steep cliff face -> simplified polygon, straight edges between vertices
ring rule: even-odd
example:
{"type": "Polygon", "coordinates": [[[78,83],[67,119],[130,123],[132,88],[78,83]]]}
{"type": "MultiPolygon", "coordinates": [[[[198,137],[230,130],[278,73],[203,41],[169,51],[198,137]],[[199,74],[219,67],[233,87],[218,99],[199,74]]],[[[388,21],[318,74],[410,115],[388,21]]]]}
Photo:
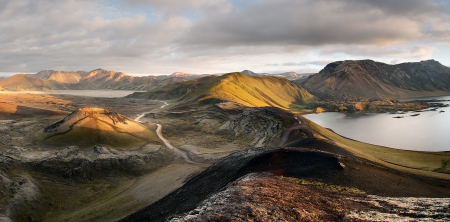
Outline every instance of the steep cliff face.
{"type": "Polygon", "coordinates": [[[337,95],[349,95],[370,98],[397,98],[419,96],[426,96],[436,94],[442,94],[442,92],[450,92],[450,68],[443,65],[436,61],[432,60],[410,63],[404,63],[395,65],[391,65],[370,60],[349,60],[333,62],[329,64],[322,70],[318,74],[311,76],[305,80],[298,83],[313,93],[325,97],[337,95]]]}

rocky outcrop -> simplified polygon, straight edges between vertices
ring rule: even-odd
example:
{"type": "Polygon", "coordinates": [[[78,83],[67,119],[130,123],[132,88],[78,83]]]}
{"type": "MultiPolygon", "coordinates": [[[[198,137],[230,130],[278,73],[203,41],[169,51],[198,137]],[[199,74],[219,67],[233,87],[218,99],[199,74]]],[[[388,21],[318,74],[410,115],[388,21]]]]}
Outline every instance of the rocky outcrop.
{"type": "Polygon", "coordinates": [[[64,148],[59,151],[48,152],[33,156],[28,152],[18,155],[20,162],[19,164],[34,171],[43,172],[47,174],[55,175],[64,178],[81,182],[101,178],[107,176],[122,174],[129,175],[139,175],[157,169],[166,165],[174,158],[173,153],[162,147],[156,151],[148,152],[121,151],[106,147],[96,145],[92,151],[84,151],[75,146],[68,147],[64,148]]]}
{"type": "MultiPolygon", "coordinates": [[[[178,106],[174,107],[169,111],[158,113],[149,113],[148,116],[155,119],[165,118],[170,119],[177,118],[186,121],[186,125],[176,130],[183,131],[193,130],[203,132],[206,134],[212,134],[221,139],[215,138],[218,140],[228,140],[246,147],[277,146],[284,130],[296,124],[293,114],[283,110],[276,108],[267,107],[263,108],[249,108],[237,103],[222,101],[213,101],[217,103],[209,104],[200,107],[196,104],[178,106]]],[[[216,148],[206,146],[203,148],[212,149],[216,148]]]]}
{"type": "Polygon", "coordinates": [[[10,145],[11,143],[11,138],[8,134],[2,133],[0,133],[0,145],[10,145]]]}
{"type": "Polygon", "coordinates": [[[223,132],[231,135],[237,138],[244,138],[250,141],[249,146],[254,147],[260,147],[264,145],[275,144],[280,139],[281,135],[286,127],[283,118],[271,109],[267,108],[260,109],[252,108],[248,108],[238,115],[234,116],[228,120],[223,123],[218,129],[218,133],[223,132]]]}
{"type": "Polygon", "coordinates": [[[447,221],[450,217],[448,206],[450,202],[450,198],[401,198],[383,197],[372,195],[365,196],[363,192],[354,188],[329,185],[318,182],[292,178],[278,177],[269,174],[253,173],[245,176],[230,184],[223,190],[205,200],[194,209],[183,215],[174,217],[169,220],[173,222],[178,221],[194,222],[209,221],[325,221],[425,221],[447,221]]]}
{"type": "Polygon", "coordinates": [[[225,189],[213,195],[197,206],[197,208],[181,216],[171,218],[170,221],[188,221],[192,222],[209,221],[340,221],[351,210],[361,210],[368,207],[348,197],[352,197],[356,199],[359,194],[356,189],[347,189],[354,192],[349,192],[345,195],[336,192],[332,192],[309,185],[298,184],[308,182],[291,178],[277,177],[270,174],[252,173],[240,178],[227,186],[225,189]]]}
{"type": "Polygon", "coordinates": [[[7,170],[12,166],[15,168],[21,168],[43,173],[81,182],[96,179],[115,174],[138,175],[154,170],[166,165],[173,160],[174,155],[170,150],[166,149],[162,146],[156,149],[137,151],[122,151],[107,147],[97,145],[90,150],[82,149],[76,146],[70,146],[62,148],[58,150],[38,151],[30,149],[18,147],[13,147],[9,149],[3,154],[0,155],[0,163],[3,169],[7,170]]]}

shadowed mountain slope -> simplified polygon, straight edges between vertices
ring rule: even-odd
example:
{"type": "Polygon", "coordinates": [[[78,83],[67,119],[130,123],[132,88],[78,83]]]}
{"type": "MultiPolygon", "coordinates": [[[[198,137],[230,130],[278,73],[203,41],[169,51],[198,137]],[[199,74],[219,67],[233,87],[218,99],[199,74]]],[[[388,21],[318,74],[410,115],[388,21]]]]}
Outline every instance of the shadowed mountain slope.
{"type": "Polygon", "coordinates": [[[81,147],[92,147],[98,144],[103,144],[111,147],[125,149],[135,149],[148,143],[159,143],[157,135],[146,127],[137,122],[110,110],[101,108],[95,108],[85,107],[75,111],[63,119],[52,124],[42,129],[35,134],[33,138],[34,142],[46,145],[59,146],[66,146],[75,145],[81,147]]]}
{"type": "Polygon", "coordinates": [[[151,99],[179,99],[180,101],[189,102],[203,101],[209,99],[216,99],[235,102],[250,107],[262,107],[269,106],[287,109],[293,104],[306,104],[315,100],[314,96],[304,89],[283,78],[264,76],[249,76],[242,73],[231,73],[221,76],[213,76],[171,85],[143,93],[134,93],[128,97],[151,99]]]}
{"type": "Polygon", "coordinates": [[[34,78],[41,79],[47,79],[51,74],[52,73],[56,71],[54,70],[42,70],[37,73],[35,74],[27,74],[30,76],[34,78]]]}
{"type": "Polygon", "coordinates": [[[311,76],[305,80],[300,80],[296,82],[317,96],[327,97],[337,95],[349,95],[370,98],[396,98],[422,96],[441,95],[450,92],[450,68],[443,65],[436,61],[431,60],[393,65],[377,62],[370,60],[348,60],[334,62],[329,64],[317,74],[311,76]]]}

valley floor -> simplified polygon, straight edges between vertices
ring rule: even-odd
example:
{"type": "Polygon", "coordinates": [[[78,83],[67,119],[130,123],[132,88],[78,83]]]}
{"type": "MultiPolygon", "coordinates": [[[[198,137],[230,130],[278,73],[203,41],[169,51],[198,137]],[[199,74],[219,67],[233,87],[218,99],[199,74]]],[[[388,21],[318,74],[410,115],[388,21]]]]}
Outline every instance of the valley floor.
{"type": "MultiPolygon", "coordinates": [[[[304,183],[299,179],[282,178],[278,168],[270,168],[271,176],[264,175],[248,179],[221,181],[225,177],[241,177],[228,172],[217,176],[216,180],[225,184],[216,186],[230,191],[234,203],[226,205],[226,199],[221,199],[220,193],[196,208],[200,202],[190,203],[193,207],[182,215],[185,221],[201,221],[207,218],[262,221],[276,218],[313,220],[319,218],[330,221],[339,218],[352,218],[356,220],[370,218],[365,212],[371,212],[379,218],[405,216],[404,211],[387,210],[386,202],[394,205],[397,200],[365,195],[372,194],[387,196],[410,196],[414,194],[430,197],[450,197],[450,176],[446,167],[441,168],[441,158],[450,158],[449,154],[432,155],[428,153],[404,152],[349,140],[300,117],[295,118],[294,114],[271,108],[246,108],[232,104],[216,104],[209,106],[191,106],[178,108],[169,102],[170,106],[162,107],[162,101],[145,100],[126,98],[103,98],[66,95],[26,94],[3,94],[0,98],[0,195],[0,218],[11,218],[16,221],[38,220],[43,221],[108,221],[117,220],[159,201],[174,190],[183,189],[187,181],[217,165],[219,159],[237,151],[257,146],[269,147],[286,146],[287,151],[316,152],[323,153],[334,161],[338,158],[344,166],[334,164],[322,165],[322,159],[317,159],[320,167],[300,167],[296,173],[303,173],[309,184],[298,187],[291,184],[304,183]],[[33,133],[65,117],[73,111],[82,107],[101,107],[113,110],[132,119],[140,117],[139,121],[153,131],[157,130],[157,123],[162,125],[161,133],[173,146],[187,153],[189,159],[202,164],[190,164],[165,147],[162,141],[132,150],[116,150],[106,147],[83,149],[72,147],[48,147],[34,144],[31,139],[33,133]],[[327,186],[336,185],[347,187],[356,193],[346,193],[324,190],[313,185],[318,181],[327,186]],[[299,199],[314,199],[319,196],[331,204],[298,202],[299,199]],[[309,179],[315,175],[337,172],[336,177],[326,180],[322,178],[309,179]],[[238,199],[245,196],[251,199],[238,199]],[[242,217],[251,214],[252,218],[242,217]]],[[[276,166],[277,156],[270,156],[271,163],[245,159],[252,164],[247,166],[264,172],[261,166],[276,166]]],[[[448,208],[442,208],[433,218],[449,218],[448,208]]],[[[410,200],[423,205],[431,201],[425,200],[410,200]]],[[[180,203],[189,196],[183,196],[175,201],[180,203]]],[[[243,158],[253,155],[248,153],[239,156],[243,158]]],[[[417,205],[411,205],[406,209],[413,209],[417,205]]],[[[406,216],[416,218],[412,212],[406,216]]],[[[265,153],[268,148],[261,148],[265,153]]],[[[296,164],[298,159],[291,159],[296,164]]]]}
{"type": "Polygon", "coordinates": [[[53,95],[29,93],[3,93],[0,99],[0,180],[0,186],[11,190],[0,194],[0,216],[9,216],[19,220],[28,220],[16,215],[23,214],[45,221],[89,221],[93,220],[108,221],[120,218],[156,201],[185,183],[187,179],[203,170],[213,161],[238,149],[242,144],[225,141],[219,149],[209,149],[222,139],[213,135],[204,135],[202,131],[176,130],[180,129],[192,129],[188,122],[180,122],[173,118],[152,118],[144,115],[149,112],[158,113],[162,108],[162,102],[156,101],[120,98],[91,97],[68,95],[53,95]],[[163,124],[162,133],[173,145],[187,153],[195,161],[205,162],[205,164],[188,164],[161,144],[150,145],[133,152],[113,151],[118,155],[99,154],[94,150],[85,150],[76,148],[39,146],[32,142],[32,133],[61,119],[71,112],[81,107],[106,107],[134,119],[141,116],[141,121],[152,130],[157,131],[156,124],[163,124]],[[103,161],[133,161],[133,158],[154,158],[159,155],[165,158],[152,163],[147,167],[129,172],[114,168],[108,174],[110,164],[99,167],[97,162],[103,161]],[[23,186],[17,182],[24,178],[37,189],[35,203],[28,205],[13,197],[22,195],[23,186]],[[89,170],[88,177],[74,173],[69,175],[58,171],[73,170],[80,166],[75,160],[82,157],[98,171],[94,173],[89,170]],[[55,162],[52,166],[57,172],[41,166],[46,159],[55,162]],[[34,204],[52,205],[36,211],[28,208],[34,208],[34,204]],[[122,206],[119,210],[113,206],[122,206]]]}

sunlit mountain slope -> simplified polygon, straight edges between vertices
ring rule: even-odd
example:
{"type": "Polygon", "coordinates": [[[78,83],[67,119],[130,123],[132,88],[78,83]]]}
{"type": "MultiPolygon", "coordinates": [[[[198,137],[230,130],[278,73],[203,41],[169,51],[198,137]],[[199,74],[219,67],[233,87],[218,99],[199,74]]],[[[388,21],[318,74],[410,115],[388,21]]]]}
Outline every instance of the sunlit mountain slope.
{"type": "Polygon", "coordinates": [[[304,89],[292,83],[285,78],[281,78],[266,76],[249,76],[242,73],[231,73],[221,76],[213,76],[171,85],[158,89],[153,90],[143,93],[135,93],[129,97],[155,99],[178,99],[186,102],[203,101],[209,99],[215,99],[235,102],[250,107],[263,107],[267,106],[276,107],[284,109],[288,109],[294,104],[302,105],[315,100],[314,96],[304,89]]]}

